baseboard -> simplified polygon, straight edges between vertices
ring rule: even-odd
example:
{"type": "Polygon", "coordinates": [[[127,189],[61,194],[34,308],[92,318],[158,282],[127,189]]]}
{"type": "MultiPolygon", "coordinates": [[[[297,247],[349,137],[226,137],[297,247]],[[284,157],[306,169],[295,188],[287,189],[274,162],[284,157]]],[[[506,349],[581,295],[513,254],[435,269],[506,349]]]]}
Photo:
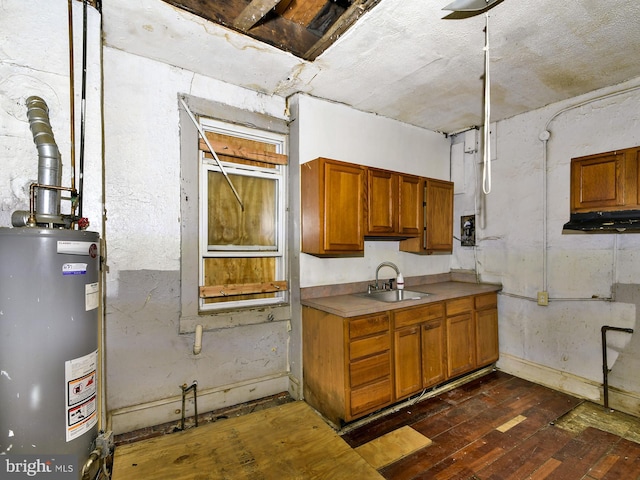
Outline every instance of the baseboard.
{"type": "Polygon", "coordinates": [[[567,393],[577,397],[587,399],[594,402],[599,402],[601,395],[601,384],[595,382],[588,379],[555,369],[520,358],[506,354],[501,353],[500,358],[496,365],[498,369],[505,372],[532,382],[552,388],[555,390],[567,393]]]}
{"type": "MultiPolygon", "coordinates": [[[[197,395],[197,405],[199,414],[263,398],[289,389],[289,378],[287,372],[283,373],[214,388],[198,390],[197,395]]],[[[177,395],[164,399],[113,410],[108,413],[108,428],[116,435],[173,421],[180,422],[182,414],[182,395],[177,395]]],[[[193,394],[189,392],[186,398],[185,417],[194,416],[193,394]]]]}
{"type": "MultiPolygon", "coordinates": [[[[500,358],[496,365],[499,370],[535,383],[602,405],[604,404],[602,383],[597,382],[578,376],[506,354],[501,353],[500,358]]],[[[609,386],[608,391],[610,408],[637,416],[640,416],[640,394],[632,392],[627,392],[617,388],[609,386]]]]}

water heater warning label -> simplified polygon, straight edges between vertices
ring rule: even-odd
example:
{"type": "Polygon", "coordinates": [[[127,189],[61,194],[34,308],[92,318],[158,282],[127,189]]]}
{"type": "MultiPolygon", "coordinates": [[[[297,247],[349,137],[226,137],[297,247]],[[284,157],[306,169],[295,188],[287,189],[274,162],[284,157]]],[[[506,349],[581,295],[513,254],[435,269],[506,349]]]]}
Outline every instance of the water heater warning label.
{"type": "Polygon", "coordinates": [[[98,308],[100,299],[99,292],[99,285],[96,281],[96,283],[86,284],[85,287],[85,311],[89,311],[98,308]]]}
{"type": "Polygon", "coordinates": [[[66,391],[65,395],[66,415],[66,438],[67,442],[80,436],[92,428],[97,422],[97,351],[85,356],[65,362],[65,375],[66,391]]]}

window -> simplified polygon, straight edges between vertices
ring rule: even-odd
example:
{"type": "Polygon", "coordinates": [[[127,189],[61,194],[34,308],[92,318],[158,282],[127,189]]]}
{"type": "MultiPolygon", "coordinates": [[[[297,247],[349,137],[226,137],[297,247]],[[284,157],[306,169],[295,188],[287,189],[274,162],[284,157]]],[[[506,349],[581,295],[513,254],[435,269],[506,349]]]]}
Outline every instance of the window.
{"type": "Polygon", "coordinates": [[[285,256],[285,167],[285,136],[240,126],[227,124],[211,119],[201,118],[201,125],[223,168],[208,151],[205,141],[200,141],[200,232],[199,236],[200,266],[200,311],[206,311],[285,302],[287,292],[285,256]]]}
{"type": "Polygon", "coordinates": [[[198,324],[209,330],[289,320],[291,316],[287,237],[288,208],[287,147],[289,128],[286,120],[187,95],[180,95],[178,99],[180,128],[180,225],[180,308],[179,333],[192,333],[198,324]],[[193,115],[199,116],[199,121],[225,172],[243,202],[243,211],[233,192],[181,101],[185,102],[193,115]]]}

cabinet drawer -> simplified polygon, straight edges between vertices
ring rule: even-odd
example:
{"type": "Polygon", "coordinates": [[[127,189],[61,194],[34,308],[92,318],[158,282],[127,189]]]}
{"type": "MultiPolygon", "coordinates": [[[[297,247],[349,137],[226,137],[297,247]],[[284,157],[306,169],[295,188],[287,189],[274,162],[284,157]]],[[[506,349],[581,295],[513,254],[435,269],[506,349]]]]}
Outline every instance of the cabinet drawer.
{"type": "Polygon", "coordinates": [[[444,315],[444,307],[442,303],[435,303],[400,311],[394,313],[394,328],[399,328],[416,324],[426,321],[438,318],[442,318],[444,315]]]}
{"type": "Polygon", "coordinates": [[[388,332],[389,328],[389,318],[387,314],[376,315],[350,320],[349,325],[349,338],[352,339],[366,336],[381,332],[388,332]]]}
{"type": "Polygon", "coordinates": [[[358,387],[384,377],[388,377],[390,374],[390,355],[388,351],[384,353],[353,362],[349,365],[350,375],[350,384],[352,388],[358,387]]]}
{"type": "Polygon", "coordinates": [[[384,406],[391,402],[391,381],[389,376],[377,382],[351,391],[351,415],[354,416],[364,412],[375,410],[384,406]]]}
{"type": "Polygon", "coordinates": [[[475,297],[475,309],[478,310],[490,308],[497,308],[497,293],[491,293],[489,294],[479,295],[475,297]]]}
{"type": "Polygon", "coordinates": [[[378,353],[383,352],[390,349],[390,335],[386,333],[383,334],[352,341],[349,348],[349,358],[352,360],[378,353]]]}
{"type": "Polygon", "coordinates": [[[446,315],[449,316],[456,315],[462,313],[471,311],[473,308],[473,297],[466,297],[462,298],[456,299],[446,301],[446,315]]]}

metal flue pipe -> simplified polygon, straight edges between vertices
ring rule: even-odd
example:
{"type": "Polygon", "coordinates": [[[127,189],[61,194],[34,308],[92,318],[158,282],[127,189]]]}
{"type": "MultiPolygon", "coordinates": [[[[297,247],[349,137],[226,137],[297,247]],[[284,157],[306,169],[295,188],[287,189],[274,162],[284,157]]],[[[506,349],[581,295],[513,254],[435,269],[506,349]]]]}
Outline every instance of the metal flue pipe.
{"type": "MultiPolygon", "coordinates": [[[[47,104],[42,98],[35,96],[30,96],[26,102],[28,110],[27,115],[38,152],[38,184],[42,185],[61,186],[62,166],[60,153],[54,137],[50,122],[47,104]]],[[[53,189],[38,188],[37,196],[36,212],[40,214],[58,216],[60,212],[60,191],[53,189]]]]}

